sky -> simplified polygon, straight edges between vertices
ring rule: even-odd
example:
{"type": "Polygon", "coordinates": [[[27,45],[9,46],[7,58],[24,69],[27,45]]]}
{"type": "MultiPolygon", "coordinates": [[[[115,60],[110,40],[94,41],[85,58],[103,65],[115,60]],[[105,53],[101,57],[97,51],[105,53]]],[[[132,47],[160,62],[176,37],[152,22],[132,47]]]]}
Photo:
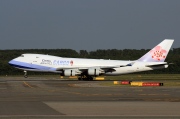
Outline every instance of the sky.
{"type": "Polygon", "coordinates": [[[180,48],[180,0],[0,0],[0,50],[7,49],[72,49],[77,51],[82,50],[93,51],[99,49],[151,49],[165,39],[176,39],[172,47],[173,48],[180,48]]]}

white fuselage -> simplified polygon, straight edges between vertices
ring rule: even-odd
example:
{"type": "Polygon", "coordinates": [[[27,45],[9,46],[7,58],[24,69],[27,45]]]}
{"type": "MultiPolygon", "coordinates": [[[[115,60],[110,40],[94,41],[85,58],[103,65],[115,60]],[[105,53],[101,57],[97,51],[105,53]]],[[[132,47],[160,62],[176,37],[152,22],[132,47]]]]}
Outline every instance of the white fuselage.
{"type": "Polygon", "coordinates": [[[146,71],[157,69],[167,68],[167,65],[161,66],[151,67],[147,67],[147,65],[156,63],[157,65],[157,62],[148,62],[130,61],[114,60],[94,59],[73,58],[66,58],[48,55],[34,54],[23,54],[23,55],[10,61],[9,64],[19,69],[21,69],[27,71],[31,71],[50,72],[54,72],[58,73],[62,70],[74,69],[81,70],[90,68],[94,67],[93,68],[97,67],[98,68],[107,68],[109,67],[115,70],[111,72],[106,72],[102,75],[117,75],[131,73],[137,72],[146,71]],[[128,64],[133,64],[129,66],[128,64]]]}

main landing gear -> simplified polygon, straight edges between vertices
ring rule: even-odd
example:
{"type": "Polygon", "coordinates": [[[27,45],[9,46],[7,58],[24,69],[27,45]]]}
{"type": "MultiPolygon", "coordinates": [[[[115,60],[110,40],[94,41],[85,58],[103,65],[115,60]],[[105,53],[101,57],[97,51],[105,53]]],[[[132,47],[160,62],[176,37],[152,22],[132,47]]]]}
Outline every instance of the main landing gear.
{"type": "Polygon", "coordinates": [[[27,71],[24,71],[24,78],[28,78],[27,71]]]}
{"type": "Polygon", "coordinates": [[[92,81],[93,79],[93,77],[91,76],[85,75],[83,75],[79,77],[78,80],[84,81],[82,80],[87,81],[92,81]]]}

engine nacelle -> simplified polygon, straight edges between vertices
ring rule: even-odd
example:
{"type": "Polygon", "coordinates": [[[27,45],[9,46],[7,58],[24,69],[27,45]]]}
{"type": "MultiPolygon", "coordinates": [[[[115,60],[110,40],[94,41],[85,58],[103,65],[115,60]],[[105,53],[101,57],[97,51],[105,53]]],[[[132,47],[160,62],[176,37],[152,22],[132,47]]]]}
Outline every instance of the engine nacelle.
{"type": "Polygon", "coordinates": [[[88,75],[94,76],[98,76],[102,73],[104,72],[100,70],[102,69],[94,68],[89,68],[88,71],[88,75]]]}
{"type": "Polygon", "coordinates": [[[64,76],[75,76],[80,74],[81,72],[77,70],[72,70],[68,69],[70,70],[64,70],[64,76]]]}

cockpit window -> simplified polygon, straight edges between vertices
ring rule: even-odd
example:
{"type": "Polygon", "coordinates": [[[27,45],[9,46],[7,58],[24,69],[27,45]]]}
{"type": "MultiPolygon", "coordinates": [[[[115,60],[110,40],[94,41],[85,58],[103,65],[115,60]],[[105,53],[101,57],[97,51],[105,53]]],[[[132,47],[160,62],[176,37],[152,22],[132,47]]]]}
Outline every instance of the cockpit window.
{"type": "Polygon", "coordinates": [[[24,55],[19,56],[22,57],[24,57],[24,55]]]}

